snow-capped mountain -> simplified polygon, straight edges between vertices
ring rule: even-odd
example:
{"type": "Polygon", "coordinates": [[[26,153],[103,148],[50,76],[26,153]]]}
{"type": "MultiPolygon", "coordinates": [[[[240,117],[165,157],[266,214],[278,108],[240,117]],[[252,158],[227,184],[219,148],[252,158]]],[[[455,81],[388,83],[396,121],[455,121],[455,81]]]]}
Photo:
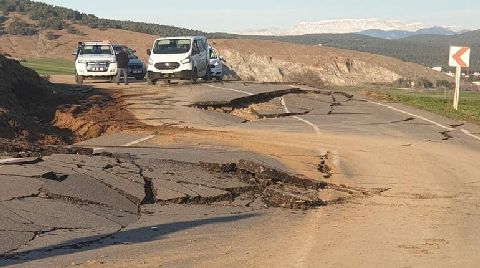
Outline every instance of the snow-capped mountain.
{"type": "MultiPolygon", "coordinates": [[[[369,30],[378,30],[386,32],[391,31],[414,32],[425,30],[434,27],[421,23],[406,23],[394,20],[385,20],[372,18],[370,19],[352,19],[330,20],[325,20],[317,22],[303,22],[286,29],[274,28],[270,29],[248,30],[240,33],[240,34],[253,35],[294,35],[315,34],[338,33],[336,34],[345,33],[354,33],[363,32],[369,30]]],[[[453,27],[443,27],[436,27],[439,28],[443,28],[450,31],[454,30],[453,27]]]]}

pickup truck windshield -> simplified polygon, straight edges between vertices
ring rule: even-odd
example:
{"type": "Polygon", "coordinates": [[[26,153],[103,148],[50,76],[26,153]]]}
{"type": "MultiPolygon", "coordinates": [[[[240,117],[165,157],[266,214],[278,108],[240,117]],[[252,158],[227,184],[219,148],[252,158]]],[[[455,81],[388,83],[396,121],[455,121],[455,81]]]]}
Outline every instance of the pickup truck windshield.
{"type": "Polygon", "coordinates": [[[110,46],[106,45],[84,45],[80,50],[80,55],[89,54],[109,55],[113,55],[113,51],[112,51],[110,46]]]}
{"type": "Polygon", "coordinates": [[[181,54],[189,52],[191,47],[191,40],[189,39],[166,39],[162,40],[159,40],[155,43],[153,51],[154,54],[181,54]]]}

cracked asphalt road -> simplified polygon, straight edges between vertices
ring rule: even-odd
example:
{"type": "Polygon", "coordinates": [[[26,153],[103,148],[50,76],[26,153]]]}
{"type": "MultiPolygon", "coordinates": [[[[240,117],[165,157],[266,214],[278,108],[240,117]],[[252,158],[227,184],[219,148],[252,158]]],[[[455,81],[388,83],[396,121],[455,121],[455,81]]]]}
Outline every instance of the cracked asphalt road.
{"type": "Polygon", "coordinates": [[[66,266],[109,267],[225,267],[350,267],[360,265],[370,267],[473,267],[480,262],[476,253],[480,247],[480,233],[475,226],[479,219],[478,202],[480,198],[479,170],[480,142],[475,137],[479,127],[445,118],[395,103],[382,103],[354,94],[277,84],[234,83],[225,83],[150,87],[134,83],[128,88],[93,83],[97,87],[122,90],[123,100],[134,116],[143,123],[155,126],[167,124],[176,126],[181,130],[152,133],[118,133],[83,142],[77,145],[94,148],[98,156],[78,155],[51,155],[33,163],[0,165],[0,208],[2,212],[1,251],[7,258],[0,260],[0,264],[22,267],[62,267],[66,266]],[[296,207],[322,205],[310,211],[275,208],[271,206],[296,207]],[[304,177],[313,180],[316,186],[305,185],[304,177]],[[213,167],[202,163],[217,163],[213,167]]]}

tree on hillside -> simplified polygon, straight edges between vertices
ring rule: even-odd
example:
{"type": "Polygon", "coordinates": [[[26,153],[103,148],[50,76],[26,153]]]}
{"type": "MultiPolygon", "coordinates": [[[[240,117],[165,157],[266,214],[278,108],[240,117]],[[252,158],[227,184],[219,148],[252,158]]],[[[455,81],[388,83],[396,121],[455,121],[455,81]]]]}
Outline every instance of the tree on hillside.
{"type": "Polygon", "coordinates": [[[29,36],[30,35],[34,35],[38,33],[38,30],[33,27],[27,23],[19,19],[15,18],[7,25],[6,31],[7,33],[13,35],[25,35],[29,36]]]}

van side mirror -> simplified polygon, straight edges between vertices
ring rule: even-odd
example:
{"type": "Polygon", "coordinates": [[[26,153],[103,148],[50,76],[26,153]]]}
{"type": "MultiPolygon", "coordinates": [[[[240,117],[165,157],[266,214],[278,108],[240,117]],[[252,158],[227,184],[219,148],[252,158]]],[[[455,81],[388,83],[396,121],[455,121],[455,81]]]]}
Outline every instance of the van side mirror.
{"type": "Polygon", "coordinates": [[[148,56],[152,55],[151,54],[151,49],[147,49],[147,51],[146,51],[148,56]]]}

